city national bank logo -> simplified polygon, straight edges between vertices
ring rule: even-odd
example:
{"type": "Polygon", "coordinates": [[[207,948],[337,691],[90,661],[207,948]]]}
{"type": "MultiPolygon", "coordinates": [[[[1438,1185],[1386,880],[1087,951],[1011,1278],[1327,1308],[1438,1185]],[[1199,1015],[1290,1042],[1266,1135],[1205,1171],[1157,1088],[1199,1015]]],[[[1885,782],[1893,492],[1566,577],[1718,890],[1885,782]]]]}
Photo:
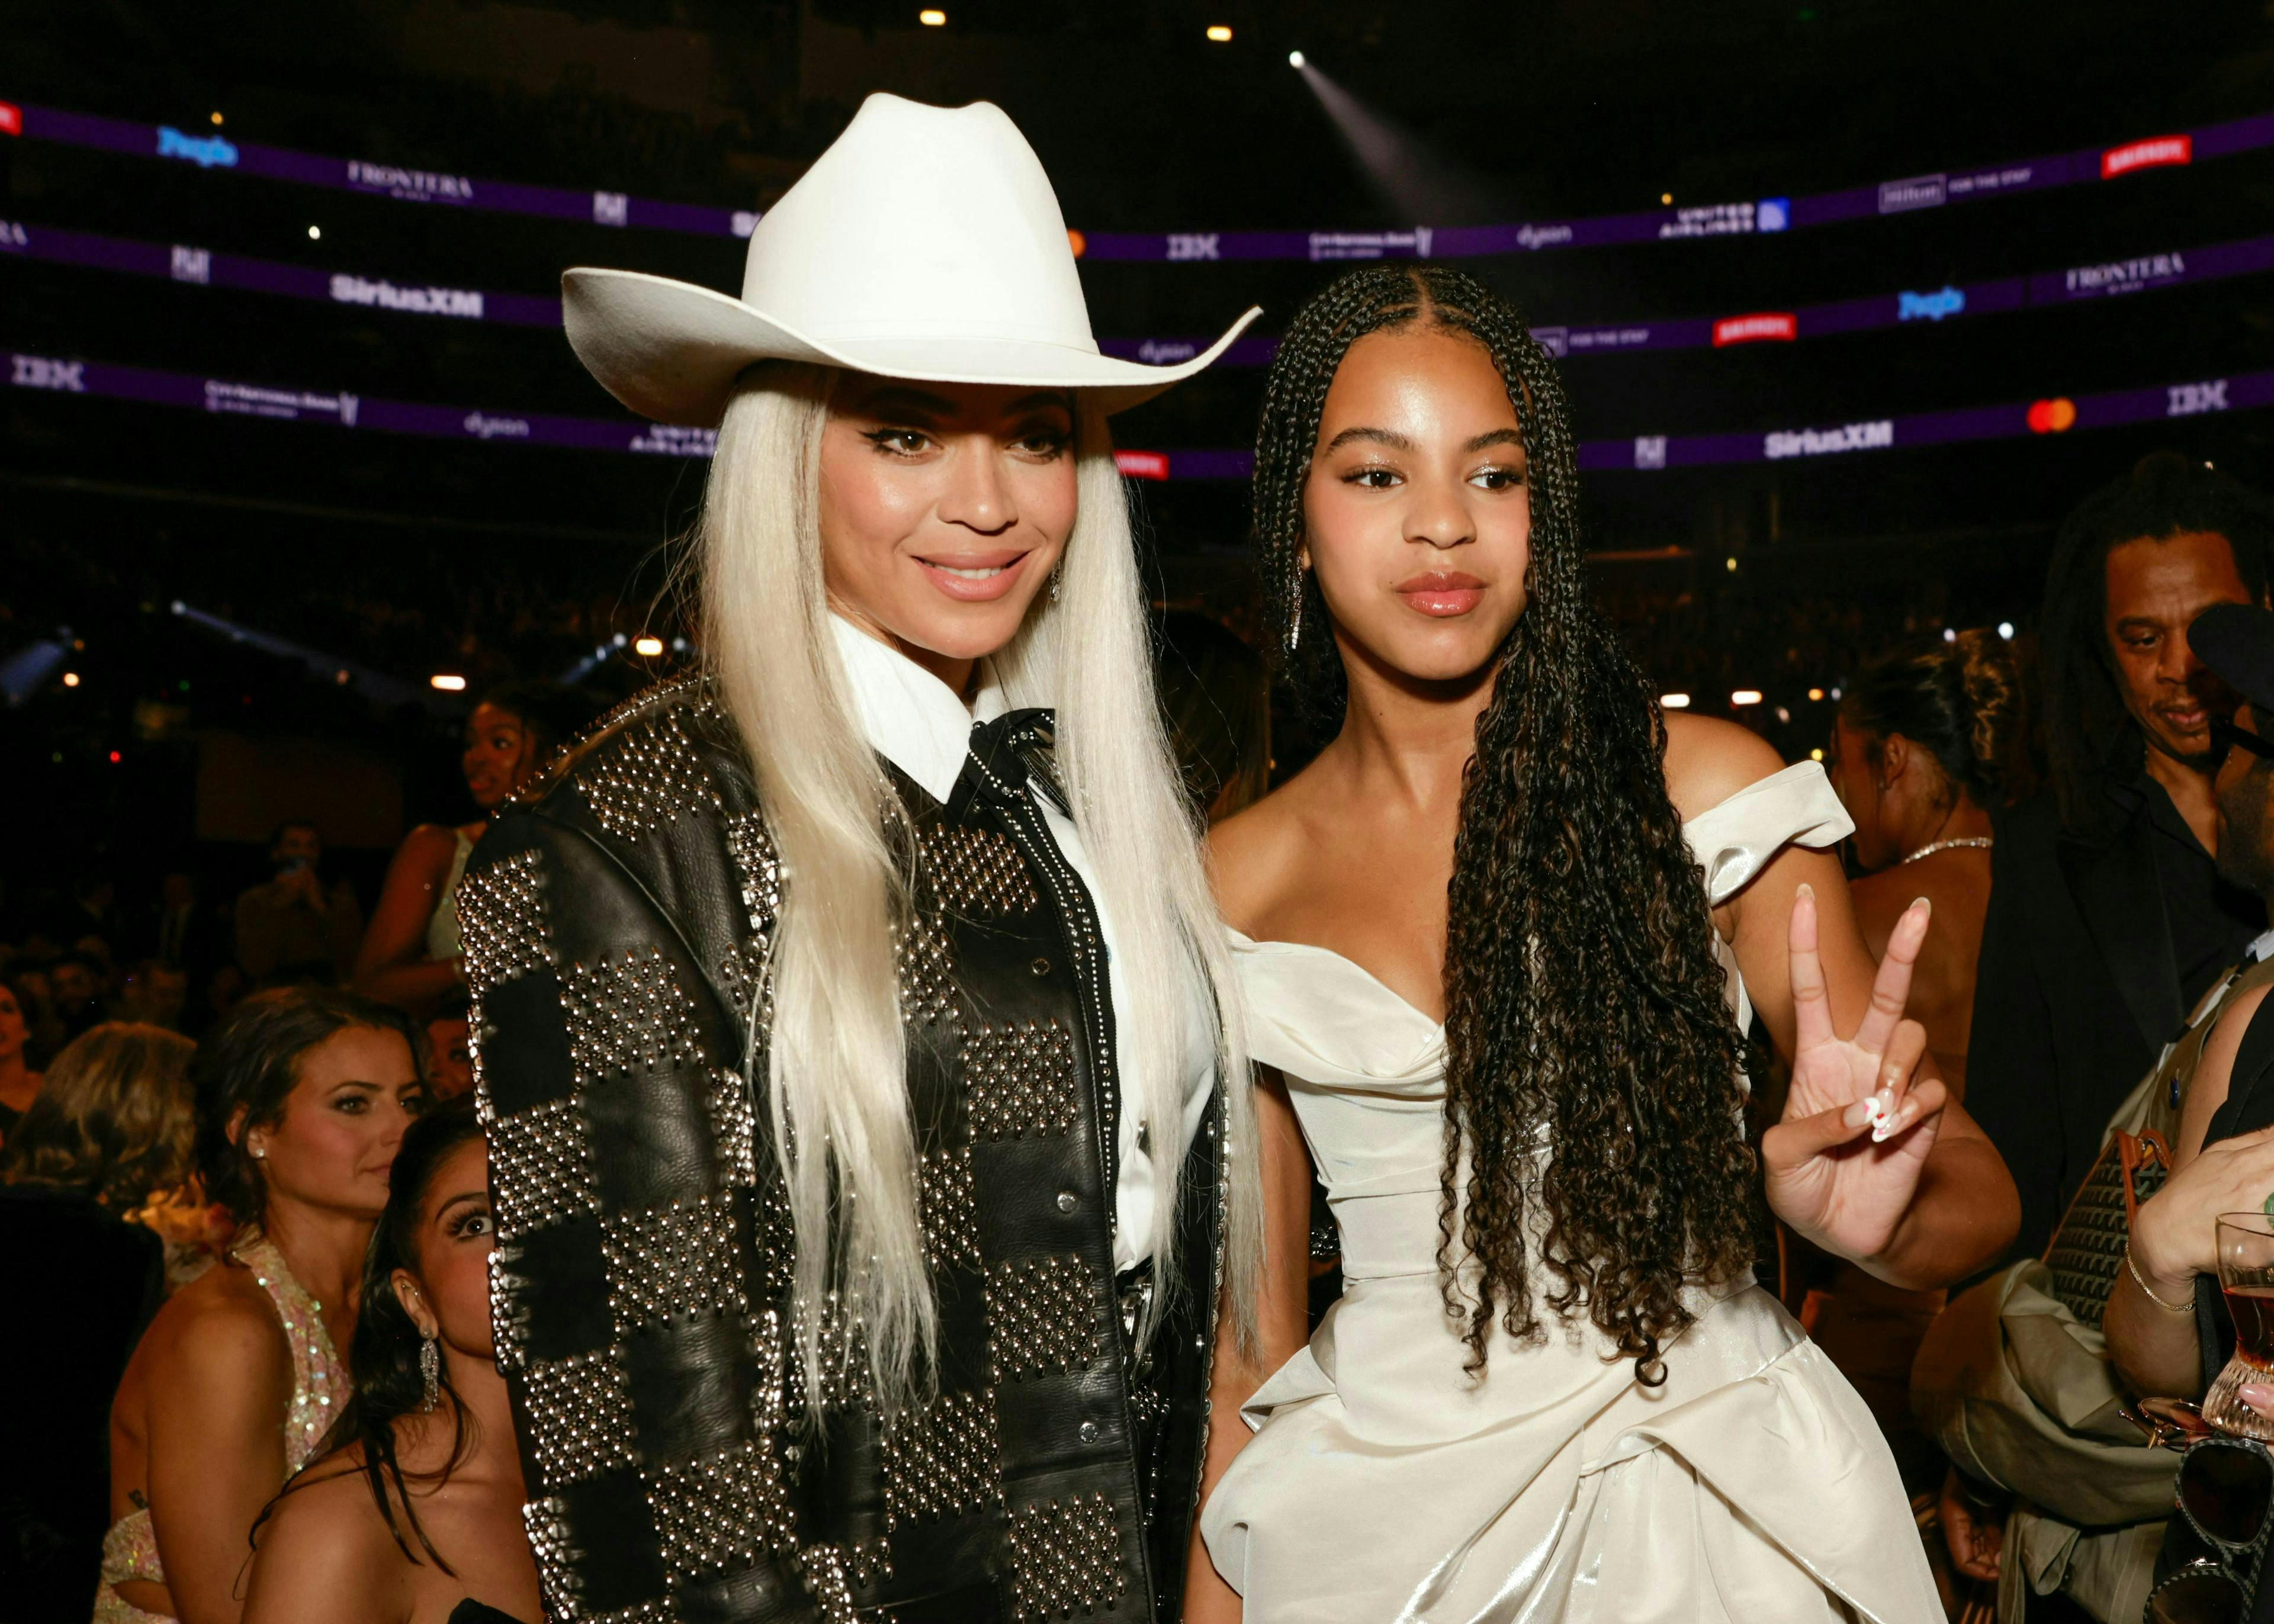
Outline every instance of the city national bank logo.
{"type": "Polygon", "coordinates": [[[1948,285],[1929,294],[1905,290],[1898,294],[1898,321],[1925,320],[1938,322],[1946,316],[1962,313],[1967,304],[1963,290],[1948,285]]]}
{"type": "Polygon", "coordinates": [[[464,420],[463,426],[469,434],[485,440],[501,437],[527,439],[531,433],[530,425],[524,420],[517,418],[493,417],[476,411],[469,414],[464,420]]]}
{"type": "Polygon", "coordinates": [[[330,296],[335,301],[407,312],[477,320],[484,316],[484,296],[481,291],[434,286],[402,288],[383,280],[374,282],[348,274],[335,274],[329,281],[330,296]]]}
{"type": "Polygon", "coordinates": [[[234,167],[238,160],[238,148],[221,136],[193,137],[169,126],[160,126],[156,132],[156,155],[164,158],[176,158],[192,162],[201,168],[234,167]]]}
{"type": "Polygon", "coordinates": [[[1878,212],[1886,214],[1943,206],[1947,199],[1948,191],[1946,174],[1939,173],[1880,183],[1878,191],[1878,212]]]}
{"type": "Polygon", "coordinates": [[[710,457],[715,454],[716,431],[712,429],[652,424],[646,425],[629,441],[627,448],[633,452],[687,457],[710,457]]]}
{"type": "Polygon", "coordinates": [[[1220,259],[1220,233],[1172,233],[1168,236],[1166,258],[1171,261],[1216,260],[1220,259]]]}
{"type": "Polygon", "coordinates": [[[350,393],[322,395],[208,379],[204,387],[204,407],[207,411],[236,415],[250,415],[286,421],[332,421],[343,427],[355,427],[359,415],[360,397],[350,393]]]}
{"type": "Polygon", "coordinates": [[[1200,353],[1201,346],[1197,342],[1189,340],[1148,339],[1139,345],[1137,354],[1140,360],[1150,365],[1174,365],[1192,358],[1200,353]]]}
{"type": "Polygon", "coordinates": [[[1417,228],[1414,231],[1349,232],[1310,232],[1306,242],[1310,260],[1374,259],[1394,256],[1427,258],[1434,234],[1431,228],[1417,228]]]}
{"type": "Polygon", "coordinates": [[[2109,179],[2144,168],[2190,165],[2192,159],[2192,139],[2190,135],[2181,134],[2136,141],[2105,150],[2101,156],[2100,172],[2103,179],[2109,179]]]}
{"type": "Polygon", "coordinates": [[[1892,420],[1878,420],[1844,425],[1829,430],[1807,430],[1769,432],[1765,438],[1764,455],[1769,460],[1839,454],[1853,451],[1887,448],[1895,443],[1892,420]]]}
{"type": "Polygon", "coordinates": [[[474,182],[466,177],[350,160],[347,165],[348,185],[358,189],[380,192],[400,200],[434,200],[465,203],[474,199],[474,182]]]}
{"type": "Polygon", "coordinates": [[[2131,259],[2069,268],[2064,274],[2065,289],[2072,297],[2126,294],[2185,279],[2187,273],[2183,253],[2174,252],[2138,257],[2131,259]]]}
{"type": "Polygon", "coordinates": [[[2175,417],[2229,410],[2228,380],[2220,379],[2167,387],[2167,417],[2175,417]]]}
{"type": "Polygon", "coordinates": [[[18,387],[73,393],[87,393],[87,387],[84,376],[85,362],[69,361],[16,353],[12,357],[11,385],[18,387]]]}

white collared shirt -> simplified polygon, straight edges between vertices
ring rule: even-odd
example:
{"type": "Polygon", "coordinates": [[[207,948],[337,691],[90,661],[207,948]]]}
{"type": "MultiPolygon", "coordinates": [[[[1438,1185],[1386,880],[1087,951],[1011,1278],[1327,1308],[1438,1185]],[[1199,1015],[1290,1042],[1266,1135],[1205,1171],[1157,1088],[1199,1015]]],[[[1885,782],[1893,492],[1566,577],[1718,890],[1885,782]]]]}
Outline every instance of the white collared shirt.
{"type": "MultiPolygon", "coordinates": [[[[972,726],[1003,715],[1009,707],[989,667],[983,664],[979,690],[968,707],[942,681],[877,638],[832,613],[831,622],[851,697],[870,746],[943,804],[951,797],[968,754],[972,726]]],[[[1156,1188],[1151,1155],[1140,1147],[1138,1114],[1124,1108],[1119,1113],[1114,1248],[1116,1270],[1125,1270],[1150,1257],[1156,1188]]],[[[1130,1048],[1121,1034],[1131,1005],[1112,923],[1077,827],[1036,785],[1029,789],[1061,853],[1088,889],[1097,917],[1116,1016],[1116,1077],[1130,1075],[1130,1048]]],[[[1196,1133],[1214,1084],[1214,1047],[1209,1000],[1196,978],[1188,999],[1181,1153],[1196,1133]]]]}

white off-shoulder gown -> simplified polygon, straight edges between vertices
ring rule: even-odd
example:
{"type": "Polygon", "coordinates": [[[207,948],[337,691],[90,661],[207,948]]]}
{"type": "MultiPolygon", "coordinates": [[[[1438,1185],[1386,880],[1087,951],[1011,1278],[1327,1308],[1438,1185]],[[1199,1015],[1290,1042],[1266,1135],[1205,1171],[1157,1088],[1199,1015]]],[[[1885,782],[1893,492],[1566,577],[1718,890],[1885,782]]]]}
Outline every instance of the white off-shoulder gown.
{"type": "MultiPolygon", "coordinates": [[[[1445,1063],[1443,1030],[1351,961],[1315,946],[1251,941],[1233,932],[1256,1058],[1282,1071],[1339,1226],[1346,1289],[1310,1342],[1261,1387],[1242,1413],[1255,1432],[1204,1507],[1202,1528],[1215,1566],[1243,1596],[1248,1623],[1636,1624],[1872,1620],[1873,1624],[1939,1624],[1943,1616],[1894,1460],[1863,1401],[1770,1294],[1748,1282],[1694,1299],[1699,1320],[1668,1351],[1664,1387],[1646,1390],[1600,1332],[1542,1312],[1544,1344],[1497,1336],[1481,1381],[1465,1374],[1465,1345],[1442,1311],[1436,1259],[1445,1063]]],[[[1830,846],[1852,827],[1818,766],[1806,763],[1755,784],[1689,823],[1685,831],[1716,905],[1736,894],[1787,844],[1830,846]]],[[[1733,958],[1723,949],[1732,1007],[1751,1015],[1733,958]]]]}

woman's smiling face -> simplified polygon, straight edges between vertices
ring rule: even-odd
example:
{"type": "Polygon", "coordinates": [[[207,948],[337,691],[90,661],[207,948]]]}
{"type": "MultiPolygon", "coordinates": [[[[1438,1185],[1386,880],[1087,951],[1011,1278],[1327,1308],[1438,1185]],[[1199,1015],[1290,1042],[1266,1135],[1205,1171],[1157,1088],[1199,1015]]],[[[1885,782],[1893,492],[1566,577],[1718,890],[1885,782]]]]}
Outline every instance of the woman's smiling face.
{"type": "Polygon", "coordinates": [[[1073,526],[1077,508],[1073,405],[1066,392],[1015,387],[916,384],[850,372],[840,380],[821,440],[819,502],[824,575],[832,607],[930,668],[984,658],[1010,643],[1057,564],[1073,526]]]}

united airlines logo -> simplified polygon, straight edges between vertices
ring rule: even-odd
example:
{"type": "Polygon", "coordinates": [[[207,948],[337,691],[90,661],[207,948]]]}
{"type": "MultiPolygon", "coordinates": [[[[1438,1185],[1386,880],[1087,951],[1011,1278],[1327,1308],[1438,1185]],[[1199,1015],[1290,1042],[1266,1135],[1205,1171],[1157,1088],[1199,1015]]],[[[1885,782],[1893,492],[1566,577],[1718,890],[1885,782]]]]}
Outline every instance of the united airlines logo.
{"type": "Polygon", "coordinates": [[[1756,229],[1756,210],[1751,201],[1679,208],[1672,220],[1660,223],[1657,236],[1663,240],[1752,233],[1756,229]]]}
{"type": "Polygon", "coordinates": [[[1922,293],[1906,290],[1898,294],[1897,319],[1901,321],[1922,320],[1939,321],[1946,316],[1962,312],[1966,306],[1966,297],[1963,291],[1952,285],[1932,292],[1922,293]]]}
{"type": "Polygon", "coordinates": [[[238,161],[238,148],[221,136],[193,137],[169,126],[160,126],[156,133],[156,156],[176,158],[197,164],[200,168],[233,167],[238,161]]]}
{"type": "Polygon", "coordinates": [[[72,393],[86,393],[85,363],[15,353],[12,357],[11,384],[16,387],[72,393]]]}
{"type": "Polygon", "coordinates": [[[1838,454],[1862,450],[1888,448],[1895,443],[1892,420],[1878,420],[1844,425],[1824,432],[1812,429],[1770,432],[1765,437],[1764,455],[1771,460],[1838,454]]]}
{"type": "Polygon", "coordinates": [[[401,287],[386,281],[372,281],[349,274],[336,274],[330,278],[329,291],[334,301],[415,313],[479,320],[484,315],[484,296],[481,291],[434,286],[401,287]]]}
{"type": "Polygon", "coordinates": [[[627,448],[632,452],[691,457],[710,457],[715,454],[716,430],[654,424],[647,425],[629,440],[627,448]]]}

